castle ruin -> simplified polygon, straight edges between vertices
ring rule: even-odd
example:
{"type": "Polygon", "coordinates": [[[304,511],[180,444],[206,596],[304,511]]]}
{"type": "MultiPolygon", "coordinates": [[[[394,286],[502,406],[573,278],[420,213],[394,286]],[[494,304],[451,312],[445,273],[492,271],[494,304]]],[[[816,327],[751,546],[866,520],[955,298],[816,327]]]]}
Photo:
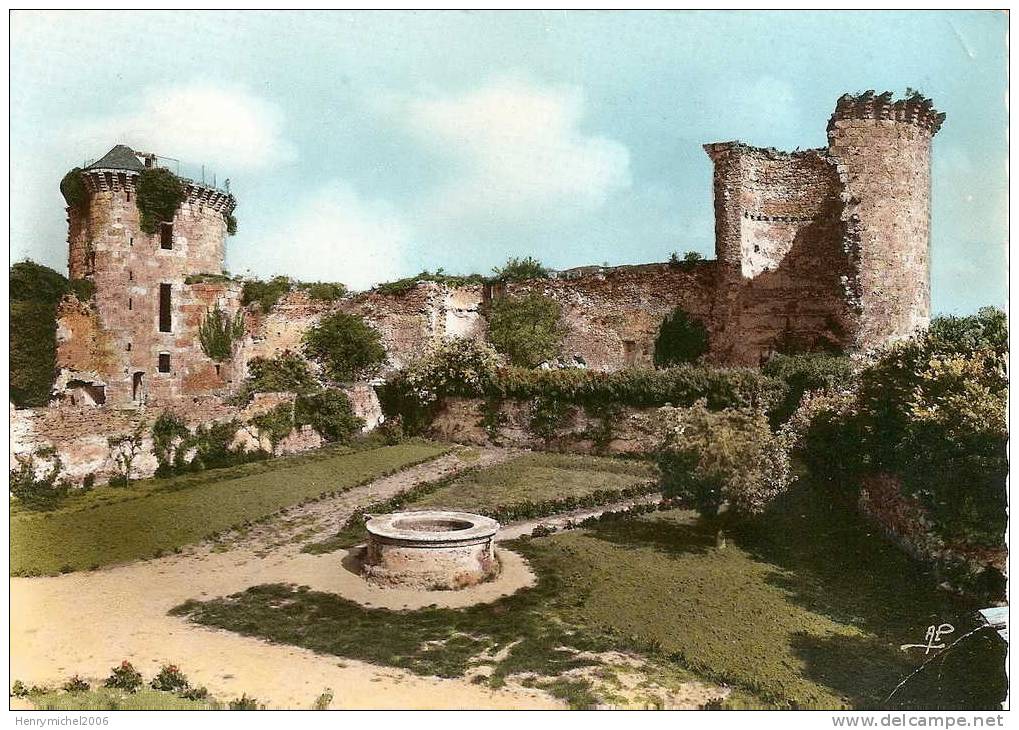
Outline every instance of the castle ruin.
{"type": "MultiPolygon", "coordinates": [[[[704,145],[714,166],[715,260],[608,267],[582,267],[527,281],[454,286],[425,281],[397,294],[375,289],[332,302],[314,301],[296,289],[266,314],[251,306],[246,312],[246,334],[231,360],[217,364],[202,352],[197,328],[215,306],[232,316],[241,309],[241,283],[222,276],[228,218],[237,203],[226,189],[182,179],[186,195],[171,221],[160,221],[156,233],[143,233],[136,199],[138,178],[157,158],[119,145],[80,173],[88,200],[67,208],[70,276],[94,282],[95,299],[87,304],[68,297],[58,315],[58,376],[53,406],[60,411],[159,408],[184,403],[192,413],[219,413],[244,378],[248,360],[300,349],[302,336],[322,315],[338,309],[361,315],[380,332],[392,369],[404,365],[437,339],[455,336],[485,337],[487,304],[495,298],[536,291],[560,303],[565,332],[562,352],[599,371],[651,365],[657,332],[664,318],[678,306],[705,325],[709,334],[708,362],[756,366],[778,351],[863,351],[908,336],[930,321],[930,167],[932,139],[946,117],[918,93],[897,101],[890,93],[841,96],[828,123],[828,147],[788,153],[732,141],[704,145]]],[[[103,430],[94,418],[66,419],[55,414],[65,442],[103,430]],[[76,436],[71,420],[90,430],[76,436]]],[[[47,427],[41,421],[30,429],[42,441],[47,427]]],[[[370,386],[363,386],[363,401],[374,399],[370,386]]]]}

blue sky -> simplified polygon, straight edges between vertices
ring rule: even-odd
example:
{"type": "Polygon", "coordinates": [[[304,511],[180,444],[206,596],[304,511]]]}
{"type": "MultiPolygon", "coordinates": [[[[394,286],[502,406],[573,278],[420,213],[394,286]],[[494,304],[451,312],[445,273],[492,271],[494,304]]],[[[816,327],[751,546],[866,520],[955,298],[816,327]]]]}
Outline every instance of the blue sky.
{"type": "Polygon", "coordinates": [[[229,178],[238,200],[239,233],[227,244],[229,271],[261,276],[284,273],[308,280],[339,280],[359,287],[442,266],[450,273],[487,272],[510,257],[532,255],[555,267],[666,260],[671,251],[713,253],[711,166],[701,144],[732,139],[788,149],[824,146],[826,120],[843,91],[921,89],[949,116],[933,147],[932,300],[937,312],[968,312],[986,304],[1004,305],[1007,292],[1006,17],[993,12],[593,12],[165,13],[20,11],[11,16],[11,260],[28,257],[63,270],[66,264],[65,216],[57,185],[65,170],[122,142],[182,160],[184,175],[229,178]]]}

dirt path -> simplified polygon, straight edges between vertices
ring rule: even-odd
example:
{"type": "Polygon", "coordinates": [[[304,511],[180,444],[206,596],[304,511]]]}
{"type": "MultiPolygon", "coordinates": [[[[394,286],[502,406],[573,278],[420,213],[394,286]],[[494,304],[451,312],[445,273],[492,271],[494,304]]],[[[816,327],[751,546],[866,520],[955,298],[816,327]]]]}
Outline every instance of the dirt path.
{"type": "Polygon", "coordinates": [[[546,708],[563,706],[542,692],[523,688],[487,689],[466,681],[421,677],[402,671],[273,644],[227,632],[203,628],[166,613],[187,599],[204,599],[236,592],[253,585],[280,581],[301,582],[332,571],[336,555],[311,556],[298,552],[304,541],[330,535],[359,506],[394,495],[422,481],[440,479],[476,465],[485,466],[505,460],[514,452],[484,448],[476,460],[463,450],[354,489],[335,498],[307,505],[245,534],[233,535],[227,543],[198,545],[181,554],[94,571],[52,577],[11,579],[11,676],[28,684],[56,685],[75,673],[99,679],[124,658],[133,662],[149,678],[163,662],[177,662],[195,683],[206,685],[214,696],[229,700],[245,692],[271,707],[308,708],[325,689],[332,690],[334,708],[546,708]]]}

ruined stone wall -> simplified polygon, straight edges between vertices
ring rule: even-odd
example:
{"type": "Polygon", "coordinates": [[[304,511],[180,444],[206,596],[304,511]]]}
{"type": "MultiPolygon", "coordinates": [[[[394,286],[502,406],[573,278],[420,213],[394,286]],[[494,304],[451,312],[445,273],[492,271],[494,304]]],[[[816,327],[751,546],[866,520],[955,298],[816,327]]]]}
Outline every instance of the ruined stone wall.
{"type": "Polygon", "coordinates": [[[854,227],[851,245],[857,271],[855,289],[860,315],[853,344],[865,349],[906,337],[930,323],[929,235],[930,231],[930,143],[945,118],[933,109],[930,101],[919,97],[892,102],[890,94],[876,96],[871,92],[857,97],[842,96],[828,127],[830,154],[835,160],[849,202],[845,215],[854,227]]]}
{"type": "Polygon", "coordinates": [[[611,371],[632,366],[650,366],[653,361],[654,343],[662,321],[678,305],[705,323],[710,332],[716,327],[715,299],[719,284],[719,268],[712,262],[678,265],[654,264],[562,272],[555,278],[534,280],[510,284],[494,295],[512,296],[534,292],[554,299],[562,308],[562,320],[566,328],[563,346],[563,355],[580,357],[592,370],[611,371]]]}
{"type": "MultiPolygon", "coordinates": [[[[243,424],[283,402],[291,402],[295,395],[286,393],[257,393],[249,405],[242,407],[230,405],[215,397],[193,397],[158,407],[72,405],[66,402],[46,408],[10,409],[11,434],[9,460],[11,470],[17,466],[16,456],[30,454],[40,448],[50,446],[55,448],[63,462],[66,474],[78,485],[90,473],[101,484],[117,473],[107,440],[111,436],[131,434],[141,425],[144,435],[141,452],[134,465],[134,477],[141,478],[152,476],[158,464],[152,450],[151,425],[165,409],[182,417],[193,431],[198,425],[234,420],[243,424]]],[[[375,429],[382,420],[381,408],[373,389],[368,384],[355,384],[344,389],[350,399],[354,413],[365,421],[365,432],[375,429]]],[[[324,441],[312,428],[306,426],[292,432],[276,449],[276,455],[295,453],[320,447],[324,441]]],[[[231,447],[244,450],[270,449],[268,441],[260,438],[254,429],[241,427],[231,447]]]]}

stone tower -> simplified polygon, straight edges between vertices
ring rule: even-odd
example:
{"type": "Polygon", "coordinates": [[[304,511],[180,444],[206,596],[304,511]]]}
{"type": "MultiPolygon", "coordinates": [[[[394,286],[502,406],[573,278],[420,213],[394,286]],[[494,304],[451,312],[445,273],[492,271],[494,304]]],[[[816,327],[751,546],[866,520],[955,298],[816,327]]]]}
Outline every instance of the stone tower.
{"type": "Polygon", "coordinates": [[[859,348],[867,348],[910,336],[916,330],[930,323],[929,238],[930,234],[931,144],[946,115],[935,110],[931,101],[917,94],[893,102],[891,91],[878,95],[870,90],[862,95],[842,95],[828,124],[829,154],[839,174],[845,206],[841,217],[845,224],[846,248],[856,274],[848,289],[859,312],[854,344],[859,348]]]}
{"type": "Polygon", "coordinates": [[[93,392],[100,388],[100,401],[115,404],[139,404],[213,392],[225,387],[232,375],[204,355],[198,339],[198,327],[209,309],[217,306],[232,314],[239,308],[239,285],[222,277],[228,217],[237,203],[229,191],[181,178],[186,197],[170,221],[160,221],[154,234],[142,232],[137,197],[138,180],[147,168],[158,166],[156,155],[137,153],[125,145],[119,145],[80,172],[85,195],[67,208],[69,232],[69,274],[72,279],[90,279],[95,285],[94,308],[104,344],[103,372],[84,375],[93,392]]]}

